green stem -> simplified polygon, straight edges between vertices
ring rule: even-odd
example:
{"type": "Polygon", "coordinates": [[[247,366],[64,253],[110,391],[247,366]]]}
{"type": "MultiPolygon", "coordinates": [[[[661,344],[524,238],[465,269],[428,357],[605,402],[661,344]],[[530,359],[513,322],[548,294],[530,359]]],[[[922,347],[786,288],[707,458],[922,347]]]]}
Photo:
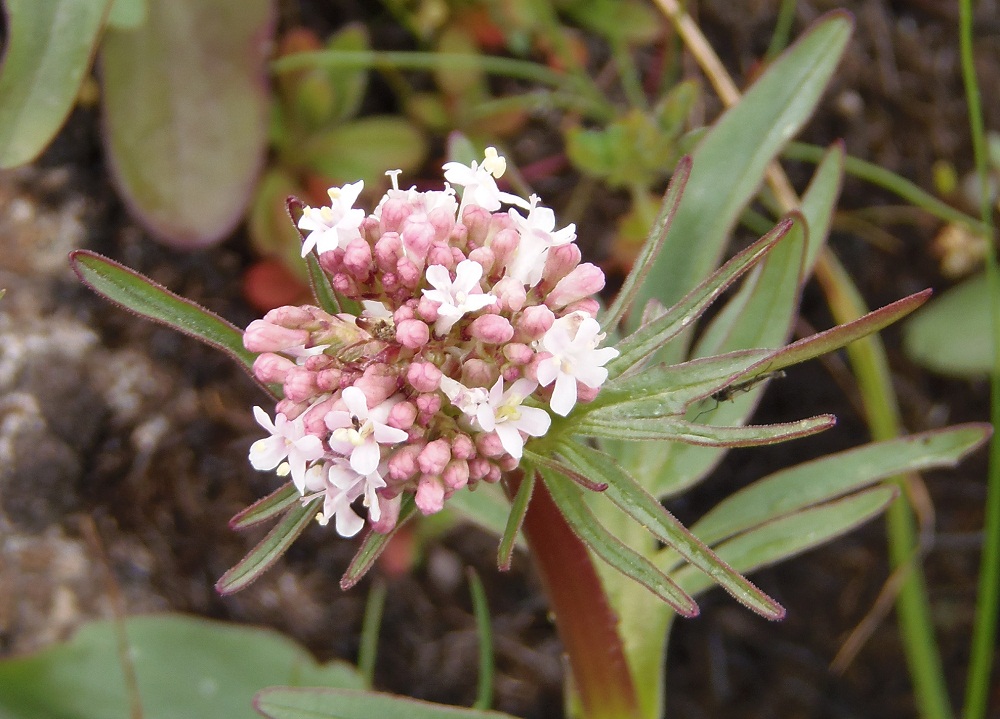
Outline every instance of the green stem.
{"type": "Polygon", "coordinates": [[[769,60],[773,60],[788,46],[791,28],[794,21],[797,4],[797,0],[782,0],[779,10],[774,32],[765,56],[769,60]]]}
{"type": "MultiPolygon", "coordinates": [[[[617,631],[618,620],[607,598],[588,550],[566,523],[543,481],[539,477],[522,527],[551,606],[558,633],[567,654],[574,687],[585,719],[637,719],[641,717],[638,699],[621,638],[617,631]]],[[[521,478],[511,474],[508,478],[508,493],[512,496],[516,494],[521,478]]]]}
{"type": "MultiPolygon", "coordinates": [[[[1000,436],[995,430],[990,445],[990,459],[984,525],[985,540],[981,558],[975,619],[963,717],[967,719],[980,719],[986,715],[991,685],[990,679],[997,631],[997,616],[1000,611],[1000,436]]],[[[980,216],[987,229],[988,249],[986,269],[991,298],[990,309],[993,332],[993,367],[991,381],[991,417],[995,428],[1000,426],[1000,272],[998,268],[988,187],[987,154],[979,89],[974,64],[972,34],[972,9],[970,0],[959,0],[960,53],[963,79],[967,101],[975,164],[980,187],[980,216]]]]}
{"type": "MultiPolygon", "coordinates": [[[[952,714],[939,653],[934,635],[929,602],[920,560],[921,556],[912,510],[907,498],[906,486],[908,479],[902,476],[892,479],[902,488],[901,496],[891,504],[887,512],[887,529],[890,561],[893,568],[903,567],[904,576],[896,602],[901,637],[920,715],[926,719],[949,719],[952,714]]],[[[876,335],[850,344],[847,349],[860,390],[872,438],[876,441],[896,437],[901,433],[901,422],[884,347],[876,335]]],[[[837,324],[848,322],[866,313],[867,307],[846,271],[832,253],[826,252],[816,269],[817,278],[823,285],[828,304],[837,324]]]]}

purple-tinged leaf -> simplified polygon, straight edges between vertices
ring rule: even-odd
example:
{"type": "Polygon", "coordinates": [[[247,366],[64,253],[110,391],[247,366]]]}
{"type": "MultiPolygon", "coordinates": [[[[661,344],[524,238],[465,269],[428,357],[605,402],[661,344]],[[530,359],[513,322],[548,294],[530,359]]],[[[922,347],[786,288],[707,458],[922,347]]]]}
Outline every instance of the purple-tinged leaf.
{"type": "Polygon", "coordinates": [[[703,446],[722,447],[741,447],[758,446],[778,443],[818,433],[835,425],[836,421],[834,415],[825,414],[793,422],[766,425],[728,426],[701,425],[674,418],[600,420],[588,415],[572,428],[575,434],[627,441],[674,441],[703,446]]]}
{"type": "Polygon", "coordinates": [[[313,520],[318,500],[314,500],[307,503],[299,503],[291,508],[281,520],[251,552],[221,577],[214,587],[222,595],[232,594],[246,587],[258,578],[274,564],[313,520]]]}
{"type": "Polygon", "coordinates": [[[608,364],[609,377],[613,379],[631,370],[671,339],[693,325],[695,321],[729,285],[763,258],[791,229],[794,220],[784,219],[772,231],[734,257],[676,304],[620,341],[617,348],[621,354],[608,364]]]}
{"type": "MultiPolygon", "coordinates": [[[[162,324],[201,341],[227,354],[241,364],[250,375],[256,355],[243,347],[243,332],[215,314],[191,301],[176,295],[150,279],[107,258],[87,250],[77,250],[70,254],[70,265],[80,280],[95,292],[125,309],[143,317],[162,324]]],[[[277,396],[281,387],[275,386],[267,389],[277,396]]]]}
{"type": "Polygon", "coordinates": [[[398,532],[400,528],[416,514],[417,508],[412,494],[408,494],[403,497],[397,522],[390,532],[383,534],[373,531],[369,531],[340,581],[340,585],[343,590],[349,589],[358,583],[371,568],[392,539],[398,532]]]}
{"type": "Polygon", "coordinates": [[[673,548],[689,562],[710,577],[741,603],[765,617],[774,620],[781,619],[785,613],[784,608],[724,562],[705,544],[672,515],[609,455],[579,443],[565,442],[560,444],[558,452],[578,471],[607,484],[606,496],[623,511],[665,544],[673,548]]]}
{"type": "Polygon", "coordinates": [[[600,559],[625,576],[641,584],[683,616],[691,617],[698,615],[698,608],[695,602],[686,594],[667,576],[653,565],[650,560],[628,546],[601,525],[583,500],[578,487],[574,486],[573,481],[556,471],[544,467],[539,470],[553,499],[572,530],[600,559]]]}
{"type": "Polygon", "coordinates": [[[42,152],[62,126],[72,109],[98,43],[99,33],[109,8],[110,0],[45,0],[6,0],[6,44],[0,78],[0,168],[7,169],[30,162],[42,152]]]}
{"type": "Polygon", "coordinates": [[[108,29],[101,47],[105,144],[112,173],[127,204],[152,234],[169,245],[180,248],[204,247],[225,238],[242,218],[263,162],[266,145],[268,97],[265,67],[273,24],[274,4],[271,0],[149,0],[145,22],[132,30],[108,29]]]}
{"type": "Polygon", "coordinates": [[[592,480],[571,466],[547,457],[526,450],[524,456],[528,462],[558,473],[572,481],[588,492],[604,492],[608,487],[606,482],[592,480]]]}
{"type": "Polygon", "coordinates": [[[299,499],[300,495],[298,491],[291,482],[287,482],[285,485],[236,514],[229,522],[230,529],[239,530],[249,528],[269,520],[283,512],[290,507],[299,499]]]}

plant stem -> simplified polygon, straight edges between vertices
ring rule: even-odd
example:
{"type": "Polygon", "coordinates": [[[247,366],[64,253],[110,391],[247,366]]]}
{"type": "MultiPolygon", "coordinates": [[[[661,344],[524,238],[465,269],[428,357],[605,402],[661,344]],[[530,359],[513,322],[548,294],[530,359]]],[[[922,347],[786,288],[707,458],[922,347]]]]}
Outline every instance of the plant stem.
{"type": "MultiPolygon", "coordinates": [[[[543,481],[538,477],[522,528],[529,545],[550,604],[559,636],[567,653],[574,686],[585,719],[636,719],[641,716],[633,680],[617,628],[618,620],[607,598],[587,547],[572,531],[562,516],[543,481]]],[[[510,496],[515,496],[521,479],[517,474],[507,476],[507,490],[510,496]]]]}

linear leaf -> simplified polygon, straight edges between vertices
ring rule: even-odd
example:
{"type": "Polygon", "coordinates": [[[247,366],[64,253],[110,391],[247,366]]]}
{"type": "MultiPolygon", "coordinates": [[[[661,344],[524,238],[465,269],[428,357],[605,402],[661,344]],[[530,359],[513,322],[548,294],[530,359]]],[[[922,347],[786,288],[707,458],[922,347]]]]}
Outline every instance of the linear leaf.
{"type": "Polygon", "coordinates": [[[599,523],[581,497],[579,488],[568,478],[551,469],[543,467],[540,471],[553,498],[574,533],[601,559],[617,571],[647,588],[683,616],[697,616],[698,606],[668,577],[659,570],[646,558],[622,542],[599,523]]]}
{"type": "Polygon", "coordinates": [[[668,341],[690,326],[727,287],[755,264],[787,234],[793,222],[786,219],[779,223],[773,230],[749,247],[739,253],[672,307],[645,324],[619,342],[617,348],[621,354],[607,365],[610,378],[615,378],[632,369],[644,359],[655,352],[668,341]]]}
{"type": "Polygon", "coordinates": [[[579,471],[607,484],[608,488],[604,494],[623,511],[654,535],[660,541],[673,548],[694,566],[704,572],[744,605],[770,619],[781,619],[785,613],[784,609],[773,599],[761,591],[748,580],[719,559],[714,552],[671,514],[611,457],[604,453],[579,443],[563,442],[558,451],[579,471]]]}
{"type": "Polygon", "coordinates": [[[502,571],[508,571],[511,565],[513,550],[519,535],[534,487],[535,479],[535,471],[525,471],[516,495],[510,505],[510,509],[498,549],[498,568],[502,571]]]}
{"type": "MultiPolygon", "coordinates": [[[[836,538],[878,515],[897,495],[896,487],[877,487],[842,499],[806,509],[768,523],[714,547],[720,558],[742,573],[748,573],[762,567],[772,565],[836,538]]],[[[712,586],[712,581],[703,574],[686,565],[671,575],[691,594],[698,594],[712,586]]]]}
{"type": "Polygon", "coordinates": [[[234,593],[246,587],[258,578],[278,560],[313,519],[318,500],[313,500],[307,503],[300,503],[289,510],[280,521],[251,552],[221,577],[214,587],[222,595],[234,593]]]}
{"type": "Polygon", "coordinates": [[[777,443],[821,432],[833,426],[837,420],[831,415],[820,415],[793,422],[759,425],[724,427],[709,425],[701,425],[674,418],[644,419],[633,419],[613,421],[596,420],[588,415],[572,428],[576,434],[629,441],[673,441],[696,445],[719,447],[747,447],[777,443]]]}
{"type": "Polygon", "coordinates": [[[30,162],[44,150],[66,120],[74,104],[98,43],[99,33],[110,6],[110,0],[6,0],[7,38],[0,78],[0,169],[7,169],[30,162]]]}
{"type": "Polygon", "coordinates": [[[509,714],[438,704],[376,692],[320,688],[303,689],[286,687],[273,687],[259,691],[254,700],[254,708],[268,719],[370,719],[377,717],[416,719],[517,719],[509,714]]]}
{"type": "Polygon", "coordinates": [[[193,337],[233,357],[252,375],[252,368],[256,355],[244,348],[240,330],[217,315],[191,301],[176,295],[150,279],[107,258],[89,251],[77,250],[70,254],[71,267],[83,283],[102,296],[127,310],[193,337]]]}
{"type": "Polygon", "coordinates": [[[328,313],[336,315],[342,311],[339,301],[333,289],[329,278],[320,266],[317,258],[314,253],[309,253],[306,258],[310,284],[315,298],[321,308],[328,313]]]}
{"type": "Polygon", "coordinates": [[[293,504],[301,495],[291,482],[287,482],[281,487],[238,513],[229,521],[230,529],[239,530],[251,527],[269,520],[278,515],[293,504]]]}
{"type": "Polygon", "coordinates": [[[346,590],[358,583],[371,568],[378,557],[404,524],[414,516],[417,510],[415,502],[412,495],[408,494],[403,497],[397,522],[391,531],[384,534],[373,531],[369,531],[340,581],[341,588],[346,590]]]}

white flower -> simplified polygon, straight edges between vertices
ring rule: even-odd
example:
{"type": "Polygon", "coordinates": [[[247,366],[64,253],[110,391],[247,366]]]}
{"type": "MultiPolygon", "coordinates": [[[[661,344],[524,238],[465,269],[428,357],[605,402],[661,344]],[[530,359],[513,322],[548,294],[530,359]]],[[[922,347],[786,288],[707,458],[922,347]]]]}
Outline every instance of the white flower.
{"type": "Polygon", "coordinates": [[[367,399],[363,391],[356,387],[348,387],[342,391],[341,397],[348,411],[336,410],[327,413],[324,420],[328,428],[333,430],[329,443],[334,451],[349,457],[350,466],[357,474],[366,476],[376,471],[380,460],[380,451],[379,444],[394,444],[408,439],[408,432],[385,425],[390,409],[395,402],[390,399],[369,411],[367,405],[367,399]]]}
{"type": "Polygon", "coordinates": [[[359,228],[365,218],[365,210],[352,208],[363,188],[363,180],[339,188],[333,187],[328,190],[332,206],[319,208],[305,207],[298,223],[300,229],[309,231],[309,235],[304,240],[301,252],[303,258],[315,247],[319,253],[346,247],[353,239],[361,237],[359,228]]]}
{"type": "Polygon", "coordinates": [[[323,494],[324,499],[323,511],[317,515],[318,522],[325,526],[331,518],[335,518],[335,526],[337,533],[344,537],[354,536],[363,526],[364,520],[356,514],[351,505],[359,496],[364,496],[364,504],[369,507],[369,517],[376,523],[381,516],[381,512],[377,490],[387,485],[378,470],[363,477],[355,472],[346,459],[336,458],[331,463],[313,466],[307,473],[306,487],[314,493],[303,498],[302,502],[308,502],[323,494]]]}
{"type": "Polygon", "coordinates": [[[527,218],[523,217],[513,208],[507,211],[521,238],[519,245],[508,262],[506,276],[513,277],[529,287],[534,287],[540,281],[548,252],[551,247],[570,243],[576,239],[575,224],[571,224],[557,231],[553,231],[555,226],[555,215],[551,209],[538,204],[539,197],[532,195],[530,199],[530,209],[527,218]]]}
{"type": "Polygon", "coordinates": [[[591,388],[600,387],[607,379],[608,371],[602,366],[620,354],[615,348],[596,349],[599,342],[604,339],[598,321],[582,312],[575,312],[556,320],[540,341],[542,348],[553,355],[541,361],[537,368],[537,379],[543,387],[555,382],[550,405],[553,411],[562,416],[566,416],[577,402],[577,381],[591,388]]]}
{"type": "Polygon", "coordinates": [[[445,181],[464,188],[461,205],[458,214],[460,219],[463,208],[469,204],[475,204],[489,211],[494,211],[500,208],[502,202],[528,208],[527,203],[520,197],[499,190],[495,178],[502,176],[506,168],[506,162],[493,147],[487,147],[484,162],[480,166],[475,160],[468,166],[455,162],[446,163],[443,167],[445,181]]]}
{"type": "Polygon", "coordinates": [[[483,272],[483,266],[472,260],[464,260],[456,266],[456,277],[453,282],[447,269],[442,265],[432,265],[426,269],[426,280],[436,289],[423,291],[424,296],[429,300],[440,303],[437,320],[435,324],[435,333],[439,336],[446,334],[463,315],[469,312],[474,312],[497,302],[497,298],[491,294],[484,294],[478,284],[483,272]]]}
{"type": "Polygon", "coordinates": [[[471,418],[475,418],[481,406],[489,403],[489,392],[484,388],[469,388],[447,376],[442,376],[440,382],[441,389],[454,406],[458,407],[462,413],[471,418]]]}
{"type": "Polygon", "coordinates": [[[503,380],[501,376],[490,390],[488,402],[479,406],[476,417],[481,428],[486,432],[495,431],[504,449],[516,459],[522,458],[524,441],[520,433],[524,432],[530,436],[537,437],[544,435],[548,430],[552,419],[545,410],[521,405],[523,400],[533,392],[538,386],[536,382],[523,378],[515,381],[507,391],[503,392],[503,380]]]}
{"type": "Polygon", "coordinates": [[[253,467],[258,470],[273,470],[286,459],[296,488],[302,493],[304,487],[307,463],[320,458],[325,452],[320,438],[306,433],[302,416],[290,422],[284,414],[278,413],[273,423],[265,411],[256,405],[252,410],[257,421],[262,427],[270,432],[271,436],[252,443],[249,453],[249,459],[253,467]]]}

